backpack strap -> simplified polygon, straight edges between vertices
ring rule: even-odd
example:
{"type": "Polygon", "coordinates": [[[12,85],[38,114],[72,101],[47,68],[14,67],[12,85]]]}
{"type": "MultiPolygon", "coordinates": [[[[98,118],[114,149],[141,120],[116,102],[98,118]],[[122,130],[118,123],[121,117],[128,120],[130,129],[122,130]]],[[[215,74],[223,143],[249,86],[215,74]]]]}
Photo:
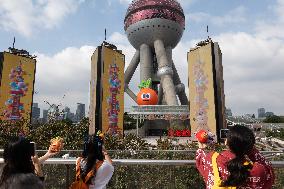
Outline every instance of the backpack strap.
{"type": "Polygon", "coordinates": [[[214,152],[212,156],[212,165],[214,177],[214,186],[218,186],[220,185],[222,181],[219,174],[217,163],[217,158],[219,154],[220,153],[214,152]]]}
{"type": "MultiPolygon", "coordinates": [[[[95,173],[93,168],[90,172],[89,171],[85,178],[85,183],[87,183],[94,175],[95,177],[95,173]]],[[[94,167],[96,171],[98,170],[103,163],[103,161],[97,161],[94,167]]]]}
{"type": "Polygon", "coordinates": [[[79,157],[76,162],[76,177],[75,177],[77,181],[79,181],[81,176],[81,168],[80,163],[82,159],[82,157],[79,157]]]}
{"type": "Polygon", "coordinates": [[[232,189],[236,189],[236,187],[220,187],[221,183],[222,185],[222,180],[219,173],[217,163],[217,158],[219,155],[219,153],[215,152],[214,152],[212,156],[212,165],[214,177],[214,184],[213,189],[215,188],[232,189]]]}

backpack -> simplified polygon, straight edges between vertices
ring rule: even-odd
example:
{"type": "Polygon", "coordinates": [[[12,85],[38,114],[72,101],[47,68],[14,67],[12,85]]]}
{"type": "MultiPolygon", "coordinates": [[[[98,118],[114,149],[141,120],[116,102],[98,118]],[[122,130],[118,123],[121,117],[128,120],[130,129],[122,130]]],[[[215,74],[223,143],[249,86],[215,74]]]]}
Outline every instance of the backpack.
{"type": "Polygon", "coordinates": [[[212,156],[212,163],[214,178],[214,184],[212,188],[213,189],[236,189],[236,187],[231,187],[225,186],[227,187],[222,187],[219,185],[223,182],[222,181],[219,174],[217,163],[217,158],[219,154],[216,152],[214,152],[212,156]]]}
{"type": "MultiPolygon", "coordinates": [[[[81,169],[80,162],[82,158],[80,158],[77,160],[76,167],[76,177],[74,182],[70,185],[69,189],[89,189],[89,185],[87,184],[90,179],[91,179],[95,176],[94,169],[93,169],[89,172],[87,174],[85,178],[85,181],[82,180],[81,175],[81,169]]],[[[97,171],[101,165],[102,165],[103,161],[98,161],[95,165],[95,170],[97,171]]]]}

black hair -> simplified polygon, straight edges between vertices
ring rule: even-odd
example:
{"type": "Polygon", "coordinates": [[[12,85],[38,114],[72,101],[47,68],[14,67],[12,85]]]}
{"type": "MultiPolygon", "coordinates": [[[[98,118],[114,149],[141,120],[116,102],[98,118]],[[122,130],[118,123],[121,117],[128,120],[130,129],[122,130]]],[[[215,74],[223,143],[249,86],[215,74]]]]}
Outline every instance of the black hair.
{"type": "Polygon", "coordinates": [[[84,147],[83,151],[82,156],[86,161],[86,166],[81,173],[81,178],[84,180],[87,174],[93,169],[95,164],[97,160],[103,161],[104,160],[104,156],[102,152],[103,140],[98,136],[90,135],[86,141],[84,143],[84,147]]]}
{"type": "Polygon", "coordinates": [[[245,183],[250,174],[250,169],[251,169],[253,165],[252,164],[244,165],[245,160],[246,162],[245,155],[247,154],[251,151],[255,143],[255,138],[253,133],[248,127],[242,126],[235,126],[231,127],[227,136],[227,144],[230,150],[234,153],[236,157],[228,162],[227,167],[228,170],[230,174],[229,175],[227,179],[223,182],[222,186],[240,186],[245,183]]]}
{"type": "Polygon", "coordinates": [[[30,143],[27,139],[21,138],[13,138],[9,143],[5,145],[4,150],[4,155],[3,153],[4,161],[5,165],[4,165],[2,173],[0,180],[0,186],[11,176],[18,173],[34,173],[34,166],[31,157],[33,153],[31,149],[31,147],[30,143]]]}
{"type": "Polygon", "coordinates": [[[44,184],[43,181],[40,180],[39,177],[32,173],[25,174],[23,173],[18,173],[20,174],[15,174],[9,177],[0,187],[0,189],[42,189],[44,188],[44,184]]]}

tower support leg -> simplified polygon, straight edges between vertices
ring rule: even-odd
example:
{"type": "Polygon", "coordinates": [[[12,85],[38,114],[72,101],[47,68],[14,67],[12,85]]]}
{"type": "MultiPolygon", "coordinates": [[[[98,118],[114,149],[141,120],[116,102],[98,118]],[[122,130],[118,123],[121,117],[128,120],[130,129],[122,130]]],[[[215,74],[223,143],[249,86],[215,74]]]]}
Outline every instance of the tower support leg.
{"type": "Polygon", "coordinates": [[[173,71],[171,63],[168,59],[167,54],[163,43],[161,40],[157,40],[154,42],[154,46],[158,64],[158,69],[157,76],[161,78],[161,82],[163,89],[164,94],[167,105],[178,105],[178,101],[176,96],[175,87],[173,81],[173,71]]]}
{"type": "Polygon", "coordinates": [[[181,81],[176,68],[172,58],[172,49],[171,47],[167,47],[166,50],[168,58],[168,59],[171,63],[173,71],[173,81],[175,86],[176,94],[177,94],[180,101],[181,105],[187,105],[189,104],[188,99],[185,92],[185,87],[183,83],[181,81]]]}
{"type": "Polygon", "coordinates": [[[152,79],[153,73],[153,63],[152,54],[151,50],[149,46],[145,44],[142,44],[140,47],[140,80],[146,80],[150,78],[152,79]]]}

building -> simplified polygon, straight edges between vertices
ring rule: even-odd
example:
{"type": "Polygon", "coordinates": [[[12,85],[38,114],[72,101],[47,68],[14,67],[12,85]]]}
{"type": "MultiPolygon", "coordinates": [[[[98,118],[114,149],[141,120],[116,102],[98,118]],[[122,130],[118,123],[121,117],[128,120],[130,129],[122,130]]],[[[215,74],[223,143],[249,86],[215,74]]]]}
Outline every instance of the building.
{"type": "Polygon", "coordinates": [[[30,55],[26,50],[20,50],[13,48],[9,48],[9,52],[1,52],[0,55],[0,120],[19,120],[23,118],[31,121],[32,106],[34,89],[34,83],[36,67],[36,61],[35,57],[30,55]]]}
{"type": "Polygon", "coordinates": [[[125,58],[123,54],[113,45],[103,41],[102,45],[97,47],[91,58],[91,71],[90,92],[90,96],[89,119],[90,119],[89,134],[94,134],[96,130],[100,130],[105,133],[106,132],[113,134],[122,134],[123,130],[124,97],[124,74],[125,58]]]}
{"type": "Polygon", "coordinates": [[[226,107],[225,112],[226,116],[233,116],[232,111],[229,107],[228,110],[226,107]]]}
{"type": "Polygon", "coordinates": [[[38,103],[33,103],[32,106],[32,118],[36,120],[40,118],[40,108],[38,107],[38,103]]]}
{"type": "Polygon", "coordinates": [[[43,110],[43,123],[46,123],[48,120],[48,110],[43,110]]]}
{"type": "Polygon", "coordinates": [[[258,118],[265,118],[265,108],[259,108],[258,111],[258,118]]]}
{"type": "MultiPolygon", "coordinates": [[[[77,122],[81,121],[81,118],[82,120],[85,116],[85,104],[79,103],[77,103],[76,116],[76,120],[77,122]]],[[[70,112],[70,109],[69,110],[70,112]]]]}
{"type": "Polygon", "coordinates": [[[71,112],[69,107],[65,107],[63,111],[63,119],[68,119],[72,121],[72,122],[76,122],[75,114],[71,112]]]}
{"type": "Polygon", "coordinates": [[[209,131],[216,136],[216,138],[219,142],[220,138],[220,129],[227,128],[225,116],[225,106],[224,83],[223,77],[222,54],[218,43],[214,42],[209,38],[207,40],[199,42],[195,48],[191,49],[188,54],[189,72],[189,90],[190,112],[190,116],[191,132],[193,133],[199,130],[203,129],[209,131]]]}

